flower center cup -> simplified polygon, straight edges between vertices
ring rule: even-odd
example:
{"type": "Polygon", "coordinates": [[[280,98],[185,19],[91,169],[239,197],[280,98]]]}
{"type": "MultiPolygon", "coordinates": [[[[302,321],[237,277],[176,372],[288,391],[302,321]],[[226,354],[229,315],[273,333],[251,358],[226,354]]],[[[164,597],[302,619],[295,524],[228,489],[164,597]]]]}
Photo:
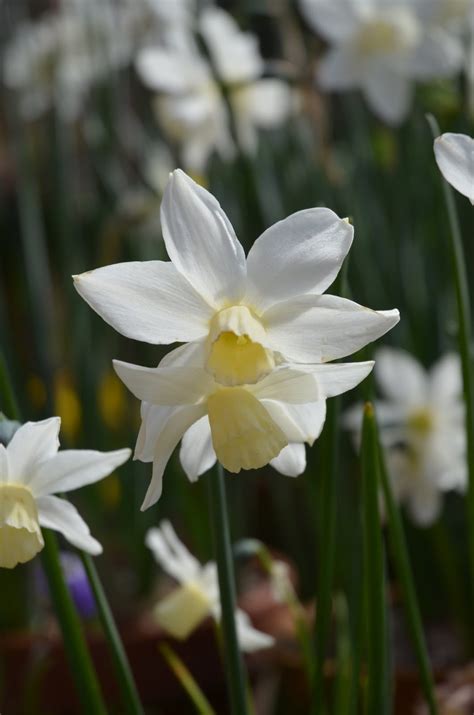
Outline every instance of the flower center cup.
{"type": "Polygon", "coordinates": [[[44,544],[39,523],[37,507],[32,492],[26,486],[12,483],[0,484],[0,567],[13,568],[19,563],[24,563],[30,560],[43,548],[44,544]]]}
{"type": "Polygon", "coordinates": [[[418,29],[412,18],[401,13],[392,19],[378,19],[367,23],[363,26],[358,34],[356,41],[356,46],[359,54],[365,57],[371,57],[375,55],[393,53],[411,49],[416,43],[418,36],[418,29]]]}
{"type": "Polygon", "coordinates": [[[419,437],[425,438],[433,431],[435,419],[433,412],[427,408],[423,408],[413,412],[408,418],[408,428],[419,437]]]}
{"type": "Polygon", "coordinates": [[[221,388],[208,397],[208,413],[213,445],[218,461],[230,472],[236,473],[243,469],[256,469],[262,467],[275,458],[288,443],[283,432],[257,398],[246,389],[239,387],[221,388]]]}
{"type": "Polygon", "coordinates": [[[168,596],[163,599],[154,609],[154,615],[158,623],[170,634],[177,639],[184,640],[211,614],[210,608],[211,604],[207,595],[201,587],[196,582],[190,582],[176,589],[168,596]]]}
{"type": "Polygon", "coordinates": [[[265,330],[260,322],[246,306],[235,306],[221,311],[211,321],[209,340],[210,344],[206,368],[216,381],[227,386],[237,386],[247,384],[254,384],[271,372],[275,366],[275,361],[273,352],[262,344],[265,340],[265,330]]]}

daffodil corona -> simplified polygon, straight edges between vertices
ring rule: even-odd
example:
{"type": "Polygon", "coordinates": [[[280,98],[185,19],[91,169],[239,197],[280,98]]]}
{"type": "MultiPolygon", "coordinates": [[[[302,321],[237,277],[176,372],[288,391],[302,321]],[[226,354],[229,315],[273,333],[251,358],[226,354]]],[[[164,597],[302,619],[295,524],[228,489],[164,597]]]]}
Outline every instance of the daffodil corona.
{"type": "Polygon", "coordinates": [[[44,547],[41,526],[59,531],[72,544],[92,554],[101,553],[101,546],[90,534],[89,528],[71,503],[51,495],[55,492],[70,491],[102,479],[129,458],[131,450],[125,449],[107,453],[83,450],[69,450],[58,452],[60,419],[56,417],[36,423],[28,422],[18,429],[7,446],[0,444],[0,567],[11,568],[31,560],[44,547]]]}

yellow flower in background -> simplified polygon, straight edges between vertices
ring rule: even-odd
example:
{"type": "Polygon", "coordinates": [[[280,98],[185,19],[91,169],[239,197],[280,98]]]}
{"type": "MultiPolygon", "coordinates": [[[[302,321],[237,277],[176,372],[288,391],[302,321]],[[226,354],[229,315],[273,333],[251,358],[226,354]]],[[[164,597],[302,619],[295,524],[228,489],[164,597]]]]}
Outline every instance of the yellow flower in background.
{"type": "Polygon", "coordinates": [[[123,385],[111,369],[105,374],[100,382],[98,390],[97,399],[99,412],[105,425],[112,430],[118,430],[123,424],[126,417],[126,412],[127,402],[123,385]]]}
{"type": "Polygon", "coordinates": [[[58,373],[55,379],[54,390],[54,410],[61,419],[62,431],[67,440],[73,442],[80,432],[82,420],[82,406],[76,389],[70,376],[67,372],[63,371],[58,373]]]}

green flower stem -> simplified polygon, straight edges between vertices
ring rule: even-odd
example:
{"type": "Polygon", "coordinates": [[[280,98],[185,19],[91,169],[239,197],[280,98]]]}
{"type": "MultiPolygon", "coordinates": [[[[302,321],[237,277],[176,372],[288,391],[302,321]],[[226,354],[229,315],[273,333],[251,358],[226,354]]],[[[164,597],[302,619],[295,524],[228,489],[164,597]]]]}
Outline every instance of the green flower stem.
{"type": "MultiPolygon", "coordinates": [[[[467,518],[468,540],[470,563],[471,599],[474,598],[474,381],[471,349],[472,345],[469,289],[459,220],[452,189],[448,183],[442,178],[443,188],[450,228],[452,261],[456,295],[458,318],[458,339],[462,370],[467,446],[468,479],[467,498],[467,518]]],[[[434,138],[440,135],[440,130],[436,120],[431,114],[427,116],[434,138]]]]}
{"type": "MultiPolygon", "coordinates": [[[[70,665],[71,671],[84,712],[93,715],[106,715],[107,711],[103,702],[97,678],[83,634],[78,616],[64,578],[60,561],[57,540],[55,534],[46,528],[42,530],[45,544],[42,554],[42,558],[54,607],[62,630],[64,644],[70,665]]],[[[6,364],[2,356],[0,360],[0,398],[3,404],[9,404],[9,418],[17,420],[21,419],[19,410],[11,384],[6,364]]]]}
{"type": "Polygon", "coordinates": [[[365,404],[362,434],[361,461],[362,471],[362,499],[364,555],[364,578],[366,611],[367,681],[367,715],[382,715],[388,711],[387,685],[388,681],[387,662],[386,598],[385,591],[383,542],[379,511],[379,459],[375,418],[372,403],[365,404]]]}
{"type": "Polygon", "coordinates": [[[12,420],[19,420],[19,408],[9,377],[5,357],[2,350],[0,350],[0,394],[1,398],[0,407],[0,411],[8,418],[12,420]]]}
{"type": "Polygon", "coordinates": [[[53,532],[47,529],[43,529],[43,534],[45,545],[42,554],[43,564],[48,580],[52,601],[62,630],[65,648],[83,711],[89,715],[106,715],[107,710],[103,702],[98,682],[82,631],[80,622],[65,581],[60,562],[57,540],[53,532]]]}
{"type": "Polygon", "coordinates": [[[217,715],[202,691],[183,661],[167,643],[162,643],[159,647],[161,654],[189,696],[199,715],[217,715]]]}
{"type": "Polygon", "coordinates": [[[120,635],[117,628],[101,582],[94,563],[90,555],[80,552],[83,564],[94,596],[102,626],[108,642],[113,660],[125,710],[128,715],[145,715],[141,705],[135,682],[120,635]]]}
{"type": "Polygon", "coordinates": [[[231,711],[234,715],[249,715],[246,691],[246,680],[243,662],[238,641],[235,618],[236,602],[236,593],[227,507],[225,491],[224,474],[222,466],[217,462],[216,467],[208,477],[210,501],[210,519],[213,525],[214,547],[218,571],[219,586],[221,603],[223,636],[227,678],[230,697],[231,711]]]}
{"type": "Polygon", "coordinates": [[[434,691],[434,684],[424,636],[423,629],[411,567],[404,531],[402,520],[393,495],[382,449],[378,440],[380,474],[388,521],[388,527],[396,568],[402,591],[406,615],[413,642],[415,653],[418,663],[422,688],[429,710],[430,715],[437,715],[438,711],[434,691]]]}
{"type": "Polygon", "coordinates": [[[324,667],[332,614],[332,593],[335,565],[336,549],[337,503],[338,421],[340,406],[339,399],[333,398],[327,405],[327,415],[324,436],[322,442],[322,461],[321,478],[322,482],[321,507],[321,534],[318,561],[319,566],[315,628],[314,638],[315,642],[314,675],[312,693],[312,706],[314,715],[321,715],[324,711],[324,667]]]}

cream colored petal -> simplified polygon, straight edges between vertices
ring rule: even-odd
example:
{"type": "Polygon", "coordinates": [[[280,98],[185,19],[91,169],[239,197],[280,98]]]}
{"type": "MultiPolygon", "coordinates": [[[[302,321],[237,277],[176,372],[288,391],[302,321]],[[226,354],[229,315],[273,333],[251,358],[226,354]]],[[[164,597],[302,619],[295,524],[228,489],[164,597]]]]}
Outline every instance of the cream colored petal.
{"type": "Polygon", "coordinates": [[[34,475],[36,467],[42,460],[52,457],[57,453],[59,446],[60,417],[54,417],[38,422],[28,422],[24,424],[17,430],[9,443],[7,448],[9,464],[10,481],[28,485],[34,475]]]}

